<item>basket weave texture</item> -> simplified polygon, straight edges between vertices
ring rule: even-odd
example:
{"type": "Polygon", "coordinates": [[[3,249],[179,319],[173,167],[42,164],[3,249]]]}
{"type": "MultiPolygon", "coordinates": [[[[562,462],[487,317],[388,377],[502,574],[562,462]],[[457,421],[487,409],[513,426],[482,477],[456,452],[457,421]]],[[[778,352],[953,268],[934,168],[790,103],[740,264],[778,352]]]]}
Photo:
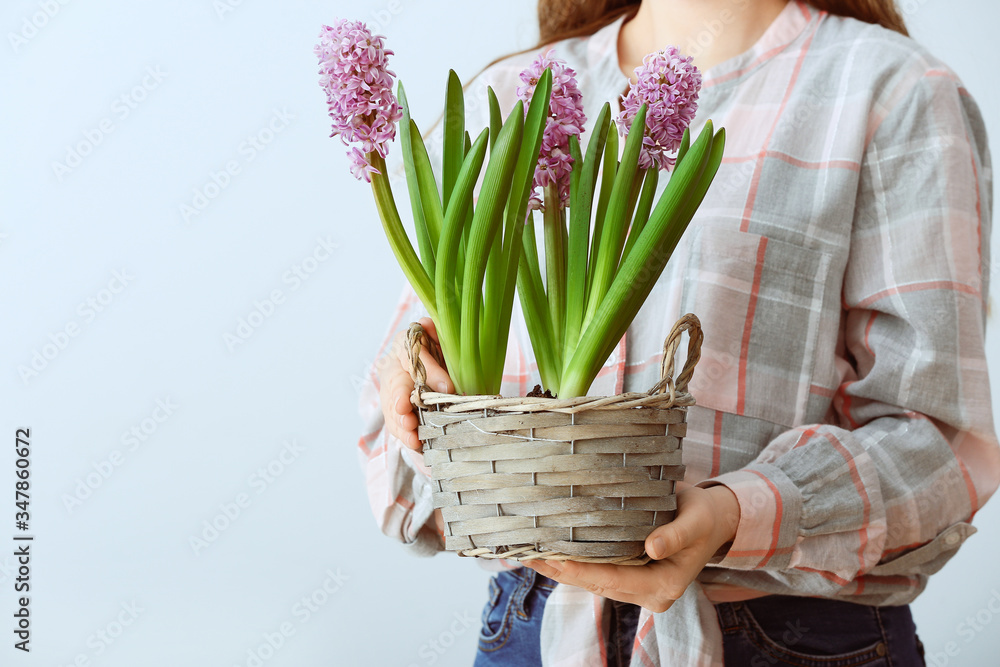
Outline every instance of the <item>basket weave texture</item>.
{"type": "Polygon", "coordinates": [[[630,392],[607,397],[546,398],[538,397],[465,396],[430,391],[419,353],[423,345],[440,361],[440,350],[416,322],[407,331],[407,349],[415,386],[411,400],[418,410],[425,462],[431,469],[434,507],[441,510],[445,525],[445,548],[463,556],[514,560],[547,559],[643,565],[649,560],[644,551],[644,540],[655,527],[673,520],[676,508],[675,482],[683,478],[681,447],[686,431],[686,411],[695,401],[686,390],[700,356],[702,333],[698,319],[690,313],[678,320],[665,340],[659,382],[647,392],[630,392]],[[676,379],[673,375],[675,353],[685,330],[690,337],[686,362],[676,379]]]}

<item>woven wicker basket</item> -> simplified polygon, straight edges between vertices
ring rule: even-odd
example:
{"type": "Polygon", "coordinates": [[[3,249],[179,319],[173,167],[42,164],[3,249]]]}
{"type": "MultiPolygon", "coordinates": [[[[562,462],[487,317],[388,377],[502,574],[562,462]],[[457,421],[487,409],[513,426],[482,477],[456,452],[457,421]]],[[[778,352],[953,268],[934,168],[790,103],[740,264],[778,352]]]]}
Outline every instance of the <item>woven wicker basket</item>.
{"type": "Polygon", "coordinates": [[[425,462],[431,468],[434,507],[441,510],[446,525],[445,547],[464,556],[512,560],[551,559],[640,565],[648,561],[643,542],[653,528],[673,520],[676,508],[675,481],[682,479],[681,444],[686,431],[686,408],[695,402],[686,389],[700,356],[702,333],[698,319],[689,313],[677,321],[664,343],[660,381],[646,393],[632,392],[609,397],[582,397],[566,399],[538,397],[463,396],[430,391],[419,355],[422,344],[439,360],[441,351],[416,322],[409,327],[407,345],[415,387],[411,400],[418,409],[425,462]],[[683,331],[689,333],[687,360],[677,379],[673,379],[674,357],[683,331]]]}

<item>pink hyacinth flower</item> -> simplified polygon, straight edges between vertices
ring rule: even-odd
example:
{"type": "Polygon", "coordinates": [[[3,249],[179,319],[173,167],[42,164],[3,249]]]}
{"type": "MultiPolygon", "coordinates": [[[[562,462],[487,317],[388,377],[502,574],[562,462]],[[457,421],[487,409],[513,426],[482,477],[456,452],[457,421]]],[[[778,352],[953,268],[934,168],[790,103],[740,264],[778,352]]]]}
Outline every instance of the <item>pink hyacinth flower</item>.
{"type": "Polygon", "coordinates": [[[387,68],[388,56],[394,52],[384,48],[384,37],[372,34],[363,22],[338,19],[333,26],[322,26],[320,41],[313,50],[319,61],[320,84],[326,93],[330,116],[333,120],[331,137],[338,136],[349,148],[347,154],[351,162],[352,173],[360,180],[370,182],[372,174],[380,173],[372,164],[369,155],[374,152],[383,158],[387,155],[388,145],[395,138],[396,124],[402,116],[402,111],[392,90],[395,74],[387,68]]]}
{"type": "Polygon", "coordinates": [[[520,77],[524,85],[517,87],[517,97],[526,102],[525,111],[539,79],[546,68],[550,68],[552,72],[552,85],[548,117],[543,135],[538,164],[535,171],[533,185],[534,190],[529,201],[529,209],[542,209],[542,200],[537,190],[555,184],[559,193],[561,208],[569,203],[569,191],[573,161],[569,148],[569,137],[581,135],[586,119],[575,71],[567,65],[565,61],[554,56],[554,50],[550,49],[536,58],[530,66],[521,72],[520,77]]]}
{"type": "Polygon", "coordinates": [[[671,46],[661,51],[648,54],[643,60],[643,64],[634,70],[638,80],[622,98],[623,112],[616,118],[620,133],[625,136],[642,104],[647,104],[646,125],[638,167],[646,169],[656,164],[659,169],[671,169],[675,162],[675,158],[667,154],[677,152],[684,133],[695,116],[698,106],[697,102],[702,83],[702,76],[690,57],[683,57],[676,47],[671,46]]]}

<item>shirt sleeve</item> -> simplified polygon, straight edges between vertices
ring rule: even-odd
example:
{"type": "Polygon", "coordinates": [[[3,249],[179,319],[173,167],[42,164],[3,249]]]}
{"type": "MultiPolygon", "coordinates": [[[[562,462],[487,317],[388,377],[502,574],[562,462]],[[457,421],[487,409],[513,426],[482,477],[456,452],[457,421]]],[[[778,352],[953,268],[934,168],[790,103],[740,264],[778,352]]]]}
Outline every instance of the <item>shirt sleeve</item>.
{"type": "Polygon", "coordinates": [[[979,109],[949,71],[931,68],[893,88],[894,104],[874,105],[862,167],[848,263],[845,269],[839,354],[845,372],[834,400],[835,423],[807,425],[785,432],[770,442],[750,466],[703,481],[700,486],[725,484],[737,495],[742,515],[733,544],[724,557],[712,564],[735,569],[799,570],[818,573],[838,589],[863,574],[930,574],[939,569],[975,529],[968,523],[999,486],[1000,454],[993,423],[985,350],[991,208],[990,159],[979,109]]]}
{"type": "Polygon", "coordinates": [[[432,518],[433,513],[432,494],[428,469],[423,464],[422,455],[407,448],[386,430],[380,402],[378,370],[381,362],[392,352],[391,343],[396,332],[428,314],[412,289],[408,284],[404,289],[374,362],[367,371],[361,389],[359,409],[363,422],[363,433],[359,441],[359,460],[365,473],[369,504],[380,528],[384,534],[402,542],[418,554],[430,555],[444,548],[432,518]]]}

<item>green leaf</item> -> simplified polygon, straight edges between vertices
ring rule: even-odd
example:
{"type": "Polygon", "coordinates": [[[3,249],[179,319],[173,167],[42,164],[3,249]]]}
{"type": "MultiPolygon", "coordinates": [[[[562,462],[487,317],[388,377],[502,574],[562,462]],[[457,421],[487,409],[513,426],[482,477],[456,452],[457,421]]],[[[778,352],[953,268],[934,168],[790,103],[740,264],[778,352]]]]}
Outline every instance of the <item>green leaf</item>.
{"type": "Polygon", "coordinates": [[[468,240],[462,288],[462,303],[460,344],[463,350],[479,350],[480,354],[466,354],[462,359],[472,392],[489,391],[483,373],[483,368],[479,321],[483,298],[482,290],[490,244],[502,226],[504,207],[510,191],[511,181],[521,145],[524,122],[523,103],[519,101],[499,133],[496,144],[496,150],[490,155],[474,214],[468,240]]]}
{"type": "Polygon", "coordinates": [[[601,303],[617,271],[619,261],[626,238],[626,224],[630,217],[629,204],[632,199],[633,182],[637,174],[645,127],[646,105],[643,104],[634,118],[628,134],[621,162],[616,173],[602,227],[602,234],[596,260],[593,265],[594,280],[590,290],[584,322],[584,328],[601,303]]]}
{"type": "Polygon", "coordinates": [[[618,168],[618,132],[616,124],[612,121],[608,132],[603,161],[603,168],[600,176],[601,184],[596,213],[593,224],[594,229],[592,237],[588,272],[587,277],[587,303],[585,312],[589,311],[589,304],[598,256],[603,235],[603,228],[608,204],[618,168]]]}
{"type": "Polygon", "coordinates": [[[436,248],[432,242],[427,228],[413,153],[411,134],[412,129],[409,106],[401,80],[397,87],[397,95],[402,112],[402,120],[400,124],[400,130],[404,168],[420,255],[422,263],[428,275],[434,275],[435,267],[434,255],[436,248]]]}
{"type": "Polygon", "coordinates": [[[502,114],[497,97],[492,87],[488,87],[487,91],[490,116],[490,146],[492,150],[495,145],[497,136],[502,126],[503,121],[502,114]]]}
{"type": "Polygon", "coordinates": [[[486,295],[487,300],[486,349],[494,354],[494,372],[490,379],[491,394],[498,392],[507,346],[507,334],[509,329],[521,250],[522,231],[527,215],[527,200],[532,184],[549,109],[552,83],[551,71],[546,69],[540,77],[528,106],[524,121],[522,138],[506,204],[503,238],[503,250],[506,273],[503,279],[503,290],[488,291],[486,295]]]}
{"type": "MultiPolygon", "coordinates": [[[[522,236],[523,260],[520,264],[526,267],[534,289],[534,293],[545,299],[545,291],[540,266],[534,223],[534,211],[529,216],[528,221],[523,225],[522,236]]],[[[547,305],[543,308],[547,313],[547,305]]]]}
{"type": "Polygon", "coordinates": [[[437,314],[434,286],[416,254],[403,226],[393,197],[384,159],[374,151],[368,154],[368,158],[379,173],[373,174],[371,184],[378,213],[391,248],[403,272],[433,319],[437,314]]]}
{"type": "Polygon", "coordinates": [[[570,211],[582,208],[581,176],[583,169],[583,158],[579,142],[579,137],[576,135],[570,135],[568,139],[570,157],[572,158],[572,168],[570,173],[569,206],[570,211]]]}
{"type": "MultiPolygon", "coordinates": [[[[466,248],[468,237],[469,227],[471,223],[472,207],[471,201],[467,211],[460,246],[456,267],[455,280],[459,293],[461,293],[461,277],[464,273],[464,267],[466,255],[466,248]]],[[[464,155],[467,155],[471,147],[471,138],[467,130],[465,136],[465,142],[464,155]]]]}
{"type": "Polygon", "coordinates": [[[453,188],[463,161],[464,154],[465,116],[464,93],[460,79],[454,70],[450,70],[446,91],[446,101],[443,122],[443,175],[442,179],[443,199],[443,206],[447,208],[453,188]]]}
{"type": "Polygon", "coordinates": [[[654,165],[646,170],[642,183],[641,195],[633,217],[632,223],[622,255],[622,262],[624,262],[642,231],[648,219],[654,200],[658,183],[659,169],[654,165]]]}
{"type": "Polygon", "coordinates": [[[467,392],[467,380],[464,376],[463,356],[479,354],[477,350],[464,351],[460,345],[460,298],[454,278],[459,248],[467,207],[471,205],[473,192],[485,159],[489,133],[485,129],[473,144],[462,165],[455,184],[453,195],[446,212],[440,242],[438,248],[435,281],[437,288],[437,310],[439,317],[434,318],[451,376],[459,392],[467,392]]]}
{"type": "Polygon", "coordinates": [[[546,261],[546,291],[554,345],[560,345],[563,337],[566,303],[566,232],[563,212],[559,205],[559,193],[552,184],[545,189],[545,208],[543,216],[543,227],[546,261]]]}
{"type": "Polygon", "coordinates": [[[587,328],[563,379],[563,397],[584,395],[605,361],[626,331],[656,282],[683,233],[704,197],[721,163],[725,140],[724,131],[713,136],[713,127],[710,121],[673,175],[632,250],[617,274],[605,299],[587,328]]]}
{"type": "Polygon", "coordinates": [[[421,206],[429,238],[435,250],[435,258],[443,221],[443,211],[440,198],[440,194],[428,154],[419,130],[415,122],[411,119],[409,123],[412,149],[411,155],[419,189],[421,206]]]}
{"type": "Polygon", "coordinates": [[[685,128],[675,161],[674,168],[675,169],[689,149],[690,145],[690,127],[685,128]]]}
{"type": "Polygon", "coordinates": [[[567,252],[567,263],[566,320],[564,337],[559,356],[560,369],[571,356],[578,342],[586,304],[590,226],[596,180],[607,141],[610,124],[610,105],[605,103],[596,120],[593,134],[588,144],[586,158],[579,158],[579,143],[572,137],[570,145],[574,163],[571,190],[570,225],[567,252]]]}

